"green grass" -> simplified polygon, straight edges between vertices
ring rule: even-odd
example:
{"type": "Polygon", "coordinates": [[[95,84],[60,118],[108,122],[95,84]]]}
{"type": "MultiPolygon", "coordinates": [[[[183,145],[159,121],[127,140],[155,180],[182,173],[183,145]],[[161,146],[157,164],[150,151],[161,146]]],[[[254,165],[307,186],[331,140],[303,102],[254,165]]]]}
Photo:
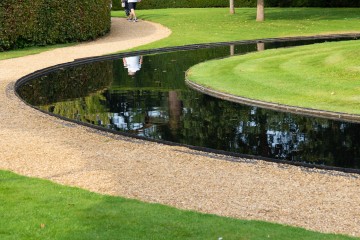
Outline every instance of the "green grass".
{"type": "Polygon", "coordinates": [[[355,114],[360,114],[360,57],[358,53],[360,46],[360,41],[349,41],[347,42],[325,43],[293,48],[269,50],[230,58],[202,63],[191,68],[189,72],[189,79],[202,85],[231,94],[264,101],[323,110],[355,114]]]}
{"type": "MultiPolygon", "coordinates": [[[[340,8],[336,9],[308,8],[266,8],[266,22],[255,22],[256,8],[246,8],[236,9],[236,15],[230,15],[228,8],[212,8],[210,9],[171,9],[137,10],[138,17],[142,19],[159,23],[171,29],[173,34],[165,39],[136,48],[137,50],[142,49],[147,49],[170,46],[175,46],[198,43],[243,40],[274,37],[296,36],[337,33],[352,32],[360,32],[360,8],[340,8]]],[[[44,48],[33,48],[30,50],[12,51],[0,53],[0,59],[23,56],[47,50],[44,48]]],[[[113,17],[125,17],[123,11],[116,11],[111,13],[113,17]]]]}
{"type": "Polygon", "coordinates": [[[317,233],[298,228],[256,221],[246,221],[181,210],[157,204],[152,204],[116,197],[100,195],[79,189],[62,186],[48,181],[24,177],[5,171],[0,171],[0,239],[4,240],[11,239],[101,239],[208,239],[235,239],[240,240],[261,239],[302,239],[322,239],[326,240],[355,239],[355,238],[339,235],[317,233]]]}
{"type": "MultiPolygon", "coordinates": [[[[104,196],[78,189],[61,186],[46,181],[22,177],[8,172],[0,171],[0,239],[158,239],[217,239],[221,237],[225,239],[354,239],[346,236],[321,234],[292,227],[256,221],[245,221],[180,210],[156,204],[149,204],[117,197],[104,196]]],[[[172,35],[165,39],[137,48],[142,49],[210,42],[277,37],[352,32],[360,32],[360,9],[322,9],[292,8],[290,9],[266,9],[267,21],[260,23],[255,21],[255,9],[237,9],[236,15],[228,15],[228,9],[169,9],[137,11],[139,18],[160,23],[172,29],[172,35]]],[[[0,60],[32,54],[60,47],[56,45],[48,48],[34,48],[0,53],[0,60]]],[[[113,16],[124,16],[122,12],[112,12],[113,16]]]]}
{"type": "Polygon", "coordinates": [[[0,52],[0,60],[3,60],[13,58],[22,57],[24,56],[36,54],[50,50],[58,48],[66,47],[75,45],[75,43],[71,43],[67,44],[61,44],[48,46],[38,47],[32,47],[21,49],[14,50],[10,51],[0,52]]]}
{"type": "MultiPolygon", "coordinates": [[[[228,8],[214,8],[210,9],[171,9],[141,10],[137,11],[138,17],[142,19],[160,23],[172,30],[172,36],[164,39],[135,49],[145,49],[188,44],[214,42],[243,40],[276,37],[313,35],[322,34],[352,32],[360,32],[360,8],[325,9],[319,8],[266,8],[266,20],[263,22],[256,22],[256,9],[252,8],[246,8],[236,9],[236,15],[230,15],[228,8]]],[[[124,17],[124,12],[122,11],[112,12],[113,17],[124,17]]]]}

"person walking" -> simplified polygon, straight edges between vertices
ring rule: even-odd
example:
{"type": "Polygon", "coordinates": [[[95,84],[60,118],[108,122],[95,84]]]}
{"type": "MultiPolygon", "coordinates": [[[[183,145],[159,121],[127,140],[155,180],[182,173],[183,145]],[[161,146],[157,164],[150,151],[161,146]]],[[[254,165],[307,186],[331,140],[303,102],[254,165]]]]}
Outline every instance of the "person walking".
{"type": "Polygon", "coordinates": [[[137,22],[137,18],[135,12],[137,2],[139,2],[142,0],[128,0],[129,7],[130,11],[130,16],[129,14],[128,21],[130,21],[137,22]]]}
{"type": "Polygon", "coordinates": [[[129,17],[130,13],[129,5],[128,4],[128,0],[122,0],[122,6],[124,9],[126,16],[129,17]]]}

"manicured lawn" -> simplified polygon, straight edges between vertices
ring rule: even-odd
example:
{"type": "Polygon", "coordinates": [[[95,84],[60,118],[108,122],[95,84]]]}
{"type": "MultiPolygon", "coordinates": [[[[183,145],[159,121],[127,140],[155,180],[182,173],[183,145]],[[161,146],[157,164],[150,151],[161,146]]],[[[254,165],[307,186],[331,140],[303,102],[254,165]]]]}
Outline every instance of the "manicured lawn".
{"type": "Polygon", "coordinates": [[[69,44],[61,44],[49,46],[39,47],[31,47],[23,49],[11,50],[13,51],[0,52],[0,60],[4,60],[7,59],[20,57],[29,55],[36,54],[46,51],[51,50],[57,48],[65,47],[75,45],[75,43],[71,43],[69,44]]]}
{"type": "MultiPolygon", "coordinates": [[[[0,170],[0,239],[158,239],[217,239],[222,236],[224,240],[229,239],[354,239],[349,237],[316,233],[297,228],[255,221],[245,221],[186,211],[182,211],[156,204],[149,204],[117,197],[104,196],[77,189],[61,186],[42,180],[26,178],[0,170]]],[[[255,9],[237,9],[237,15],[228,15],[228,9],[179,9],[141,10],[137,11],[139,18],[160,23],[170,28],[173,33],[169,38],[138,48],[142,49],[198,43],[274,37],[337,33],[360,31],[360,9],[311,9],[294,8],[290,9],[267,9],[265,22],[259,23],[255,21],[255,9]]],[[[32,54],[46,50],[48,48],[33,48],[23,50],[0,53],[0,60],[32,54]]],[[[113,16],[123,16],[123,11],[113,12],[113,16]]]]}
{"type": "MultiPolygon", "coordinates": [[[[236,15],[230,15],[228,8],[213,8],[211,9],[168,9],[146,10],[137,11],[139,18],[142,19],[160,23],[172,30],[172,35],[168,38],[141,47],[136,49],[143,49],[199,43],[244,40],[274,37],[295,36],[353,32],[360,32],[360,8],[348,9],[344,8],[340,9],[304,8],[266,8],[266,22],[255,22],[256,9],[252,8],[246,8],[236,9],[236,15]]],[[[117,16],[124,17],[124,11],[112,12],[112,16],[117,16]]]]}
{"type": "Polygon", "coordinates": [[[346,113],[360,114],[359,100],[360,82],[360,57],[358,53],[360,46],[360,41],[344,41],[346,42],[327,43],[291,48],[270,50],[219,60],[211,61],[194,66],[189,72],[189,79],[202,85],[221,91],[244,97],[288,105],[346,113]]]}
{"type": "MultiPolygon", "coordinates": [[[[214,8],[210,9],[168,9],[138,10],[137,14],[139,18],[146,20],[160,23],[172,30],[172,35],[165,39],[143,46],[135,49],[144,49],[200,43],[254,39],[274,37],[294,36],[324,34],[351,32],[360,32],[360,8],[345,8],[333,9],[311,8],[266,8],[266,22],[255,22],[256,9],[252,8],[246,8],[236,9],[236,15],[230,15],[228,8],[214,8]]],[[[34,47],[29,51],[26,49],[19,52],[12,51],[5,53],[0,53],[0,60],[2,59],[32,54],[34,53],[34,47]]],[[[112,12],[112,17],[125,17],[124,11],[116,11],[112,12]]],[[[37,51],[44,51],[44,48],[37,48],[37,51]]]]}
{"type": "Polygon", "coordinates": [[[298,228],[256,221],[245,221],[181,210],[157,204],[150,204],[122,198],[101,195],[75,188],[66,187],[43,180],[28,178],[4,171],[0,171],[0,239],[4,240],[9,239],[119,239],[217,239],[254,239],[295,239],[322,239],[326,240],[339,239],[355,239],[348,236],[324,234],[317,233],[298,228]]]}

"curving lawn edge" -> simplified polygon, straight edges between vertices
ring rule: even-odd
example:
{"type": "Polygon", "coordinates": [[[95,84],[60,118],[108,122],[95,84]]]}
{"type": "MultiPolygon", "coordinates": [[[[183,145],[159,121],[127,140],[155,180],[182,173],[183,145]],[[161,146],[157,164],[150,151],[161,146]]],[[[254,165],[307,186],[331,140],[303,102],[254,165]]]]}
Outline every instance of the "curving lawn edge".
{"type": "Polygon", "coordinates": [[[292,48],[280,49],[275,49],[217,60],[213,60],[196,65],[187,70],[186,77],[188,85],[204,93],[217,97],[236,102],[254,105],[279,110],[329,118],[360,122],[360,109],[358,105],[360,85],[360,60],[356,52],[360,45],[359,41],[341,42],[317,44],[292,48]]]}
{"type": "Polygon", "coordinates": [[[274,239],[279,240],[284,239],[337,239],[359,239],[351,236],[319,233],[296,227],[259,221],[247,221],[178,209],[160,204],[146,203],[135,200],[99,194],[77,188],[64,186],[45,180],[25,177],[6,171],[0,171],[0,189],[2,193],[0,197],[0,208],[2,215],[0,219],[0,239],[7,239],[221,239],[274,239]]]}

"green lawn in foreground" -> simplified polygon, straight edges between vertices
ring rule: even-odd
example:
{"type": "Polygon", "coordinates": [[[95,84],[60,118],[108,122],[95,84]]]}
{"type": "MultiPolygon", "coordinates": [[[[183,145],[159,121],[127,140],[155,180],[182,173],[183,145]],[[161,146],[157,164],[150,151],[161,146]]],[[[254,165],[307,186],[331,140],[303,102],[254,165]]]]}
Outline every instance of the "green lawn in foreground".
{"type": "Polygon", "coordinates": [[[205,86],[224,92],[249,98],[295,106],[339,112],[360,114],[360,58],[359,53],[360,41],[344,41],[346,42],[327,43],[291,48],[270,50],[255,53],[202,63],[191,68],[188,76],[190,80],[205,86]]]}
{"type": "MultiPolygon", "coordinates": [[[[21,177],[4,171],[0,171],[0,239],[164,239],[217,239],[221,237],[225,239],[354,239],[349,237],[322,234],[306,231],[302,229],[255,221],[244,221],[178,210],[168,207],[155,204],[148,204],[116,197],[104,196],[77,189],[57,185],[46,181],[21,177]]],[[[145,49],[160,47],[209,42],[289,36],[336,33],[360,31],[359,17],[360,9],[322,9],[293,8],[289,9],[266,9],[267,21],[260,23],[255,21],[255,9],[237,9],[236,15],[228,15],[228,9],[170,9],[137,11],[139,18],[160,23],[170,28],[173,33],[169,38],[138,48],[145,49]]],[[[23,56],[43,51],[49,49],[41,48],[34,48],[0,53],[0,60],[8,58],[23,56]]],[[[123,11],[113,12],[113,16],[123,16],[123,11]]]]}
{"type": "Polygon", "coordinates": [[[243,240],[258,239],[272,239],[279,240],[283,239],[302,240],[307,239],[311,240],[318,239],[330,240],[335,239],[356,239],[346,236],[315,233],[298,228],[256,221],[244,221],[187,211],[183,211],[157,204],[150,204],[122,198],[101,195],[75,188],[66,187],[43,180],[28,178],[4,171],[0,171],[0,239],[67,239],[154,239],[217,239],[221,237],[225,240],[232,239],[243,240]]]}
{"type": "MultiPolygon", "coordinates": [[[[212,8],[210,9],[171,9],[141,10],[137,11],[137,15],[142,19],[160,23],[172,30],[172,35],[165,39],[137,48],[138,49],[143,49],[199,43],[244,40],[274,37],[295,36],[353,32],[360,32],[360,8],[355,8],[351,9],[347,8],[335,9],[325,8],[266,8],[266,20],[263,22],[256,22],[256,8],[246,8],[236,9],[236,14],[230,16],[228,8],[212,8]]],[[[112,16],[119,16],[124,17],[124,11],[112,12],[112,16]]]]}

